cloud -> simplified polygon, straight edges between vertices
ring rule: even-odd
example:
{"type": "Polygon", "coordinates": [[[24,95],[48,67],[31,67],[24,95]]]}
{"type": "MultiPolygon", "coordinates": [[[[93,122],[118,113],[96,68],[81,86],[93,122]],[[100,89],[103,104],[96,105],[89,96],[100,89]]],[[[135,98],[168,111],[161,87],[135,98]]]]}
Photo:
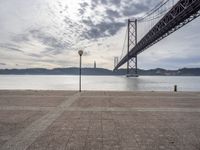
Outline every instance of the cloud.
{"type": "Polygon", "coordinates": [[[83,33],[83,37],[87,39],[96,39],[98,38],[111,36],[115,35],[121,28],[125,26],[125,23],[123,22],[102,22],[98,24],[92,24],[92,21],[88,20],[89,21],[86,21],[89,28],[88,31],[87,31],[83,33]]]}
{"type": "Polygon", "coordinates": [[[121,0],[93,0],[93,1],[97,6],[97,4],[110,5],[114,5],[119,6],[121,4],[121,0]]]}
{"type": "MultiPolygon", "coordinates": [[[[76,60],[77,53],[77,49],[83,48],[85,52],[85,63],[90,64],[94,59],[98,61],[98,66],[106,67],[112,69],[113,65],[113,59],[116,55],[120,56],[126,30],[126,22],[128,18],[133,18],[141,15],[153,8],[158,3],[162,1],[146,0],[82,0],[66,1],[62,0],[50,1],[51,0],[42,1],[12,0],[8,0],[6,1],[1,1],[0,10],[0,25],[1,29],[0,34],[0,61],[8,66],[12,67],[9,61],[12,60],[12,64],[18,64],[18,67],[26,66],[31,67],[36,65],[40,65],[45,67],[76,65],[78,60],[76,60]]],[[[172,67],[178,65],[192,64],[192,61],[199,65],[198,58],[200,58],[198,47],[199,32],[199,25],[200,21],[194,21],[188,25],[192,30],[185,27],[174,33],[181,35],[180,37],[168,36],[173,40],[156,44],[159,45],[149,49],[140,55],[138,61],[140,65],[148,68],[171,65],[172,67]],[[179,40],[180,45],[176,44],[179,40]],[[171,43],[172,47],[168,47],[171,43]],[[183,32],[184,34],[179,34],[183,32]]],[[[144,30],[142,26],[138,25],[138,28],[144,30]]]]}
{"type": "Polygon", "coordinates": [[[19,34],[15,36],[13,36],[11,40],[15,42],[26,42],[30,40],[28,36],[25,34],[19,34]]]}
{"type": "Polygon", "coordinates": [[[6,64],[4,63],[0,63],[1,66],[6,66],[6,64]]]}
{"type": "Polygon", "coordinates": [[[85,8],[89,6],[90,5],[86,2],[82,2],[84,3],[80,3],[80,6],[83,8],[85,8]]]}
{"type": "Polygon", "coordinates": [[[174,64],[175,61],[177,65],[186,64],[186,63],[191,64],[196,64],[200,63],[200,61],[199,56],[191,56],[193,57],[181,58],[171,58],[163,59],[164,62],[168,62],[168,64],[174,64]]]}
{"type": "Polygon", "coordinates": [[[88,19],[84,19],[82,20],[83,24],[85,24],[87,26],[93,26],[94,24],[90,17],[86,18],[88,19]]]}
{"type": "Polygon", "coordinates": [[[0,43],[0,47],[3,48],[13,51],[17,52],[24,53],[23,50],[22,50],[16,45],[8,43],[0,43]]]}
{"type": "Polygon", "coordinates": [[[109,0],[109,2],[118,6],[121,4],[121,0],[109,0]]]}
{"type": "Polygon", "coordinates": [[[136,1],[138,0],[133,1],[127,0],[92,0],[92,8],[94,9],[99,5],[104,5],[106,9],[107,14],[112,16],[115,17],[119,17],[121,12],[124,16],[132,16],[136,15],[140,13],[146,12],[152,8],[156,3],[156,2],[152,0],[136,1]],[[109,9],[112,8],[110,7],[115,8],[115,10],[109,9]]]}
{"type": "Polygon", "coordinates": [[[143,2],[137,3],[133,1],[130,2],[132,3],[129,3],[121,8],[122,14],[125,16],[131,16],[136,15],[140,13],[147,12],[150,8],[151,5],[147,5],[151,3],[149,2],[145,2],[145,3],[143,2]]]}
{"type": "Polygon", "coordinates": [[[81,8],[83,9],[79,9],[78,8],[79,14],[83,15],[81,14],[85,14],[86,9],[81,8]]]}
{"type": "Polygon", "coordinates": [[[83,56],[90,56],[91,54],[91,52],[89,51],[84,51],[83,56]]]}
{"type": "Polygon", "coordinates": [[[42,58],[43,56],[43,55],[31,53],[30,53],[27,55],[33,57],[38,58],[42,58]]]}
{"type": "MultiPolygon", "coordinates": [[[[61,51],[66,49],[70,47],[71,45],[70,41],[64,41],[60,38],[58,38],[55,36],[51,35],[47,33],[46,33],[40,29],[32,29],[27,32],[23,34],[15,35],[12,39],[12,41],[16,42],[18,44],[1,44],[0,46],[6,48],[17,51],[22,52],[24,52],[18,48],[16,48],[16,45],[20,45],[20,43],[25,43],[30,42],[30,44],[32,40],[35,40],[46,46],[48,48],[45,50],[49,50],[55,54],[59,54],[61,51]]],[[[47,52],[49,51],[44,51],[47,52]]]]}
{"type": "Polygon", "coordinates": [[[96,13],[96,17],[97,15],[100,16],[102,18],[101,20],[97,22],[91,15],[91,17],[87,17],[82,19],[82,23],[86,26],[86,30],[84,30],[81,36],[85,38],[86,39],[98,39],[104,37],[110,37],[114,35],[122,28],[126,25],[125,20],[123,19],[118,19],[116,18],[120,18],[120,14],[118,11],[110,9],[111,8],[106,8],[105,13],[100,15],[96,13]]]}
{"type": "Polygon", "coordinates": [[[79,4],[81,8],[78,9],[80,15],[84,15],[86,13],[87,7],[90,5],[86,2],[81,3],[79,4]]]}
{"type": "MultiPolygon", "coordinates": [[[[79,13],[83,15],[82,23],[87,27],[87,30],[83,30],[82,37],[88,39],[98,39],[104,37],[110,37],[116,34],[121,28],[125,27],[126,23],[125,24],[126,19],[124,19],[124,17],[137,15],[138,14],[147,11],[152,6],[147,4],[149,4],[153,2],[146,3],[139,1],[140,2],[135,1],[131,1],[123,0],[125,1],[119,0],[92,0],[91,2],[91,6],[95,15],[91,16],[84,17],[85,11],[86,10],[81,9],[79,13]],[[99,21],[95,20],[96,16],[99,16],[101,19],[99,21]],[[100,6],[104,8],[101,12],[99,12],[99,8],[100,6]]],[[[83,9],[85,5],[82,5],[83,9]]],[[[88,3],[86,6],[88,7],[88,3]]]]}
{"type": "Polygon", "coordinates": [[[106,12],[109,17],[112,17],[117,18],[121,16],[119,12],[115,10],[109,9],[107,9],[106,12]]]}
{"type": "Polygon", "coordinates": [[[70,47],[71,45],[70,43],[66,41],[62,41],[61,39],[57,39],[55,36],[51,36],[45,33],[40,30],[36,29],[32,30],[29,31],[29,32],[32,37],[48,47],[48,49],[46,50],[54,51],[54,54],[57,54],[61,52],[59,51],[66,49],[70,47]]]}

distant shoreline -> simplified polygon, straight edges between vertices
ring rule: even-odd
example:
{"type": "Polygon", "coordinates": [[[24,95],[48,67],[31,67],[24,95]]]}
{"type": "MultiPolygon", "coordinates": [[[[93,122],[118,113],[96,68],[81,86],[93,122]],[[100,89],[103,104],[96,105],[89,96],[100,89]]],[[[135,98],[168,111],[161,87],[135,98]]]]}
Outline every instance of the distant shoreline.
{"type": "MultiPolygon", "coordinates": [[[[9,76],[77,76],[77,77],[80,75],[74,74],[75,75],[71,74],[0,74],[0,76],[6,76],[4,75],[9,76]]],[[[156,76],[154,77],[158,76],[157,77],[161,76],[172,77],[200,77],[200,75],[138,75],[141,76],[156,76]]],[[[127,76],[125,75],[81,75],[84,76],[117,76],[115,77],[122,76],[127,76]]]]}
{"type": "MultiPolygon", "coordinates": [[[[75,68],[71,67],[72,68],[59,68],[49,69],[39,68],[21,69],[0,69],[0,75],[79,75],[79,68],[75,68]]],[[[138,75],[141,76],[200,76],[200,68],[184,68],[176,70],[168,70],[160,68],[155,68],[157,69],[152,69],[146,70],[142,69],[138,69],[138,75]]],[[[82,75],[95,76],[119,76],[126,75],[126,69],[120,69],[115,71],[103,68],[82,68],[82,75]]]]}

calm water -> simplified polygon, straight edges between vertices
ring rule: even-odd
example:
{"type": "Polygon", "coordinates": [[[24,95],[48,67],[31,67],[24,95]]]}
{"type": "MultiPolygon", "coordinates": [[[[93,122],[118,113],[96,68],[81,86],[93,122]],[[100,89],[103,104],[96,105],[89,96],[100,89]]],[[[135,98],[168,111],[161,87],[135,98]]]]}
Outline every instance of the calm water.
{"type": "MultiPolygon", "coordinates": [[[[109,90],[132,91],[172,91],[175,84],[178,84],[178,91],[200,91],[200,77],[177,77],[155,76],[141,76],[137,78],[127,78],[123,76],[82,76],[82,90],[109,90]]],[[[52,75],[0,75],[0,89],[26,89],[49,90],[78,90],[78,84],[79,78],[78,76],[52,75]]]]}

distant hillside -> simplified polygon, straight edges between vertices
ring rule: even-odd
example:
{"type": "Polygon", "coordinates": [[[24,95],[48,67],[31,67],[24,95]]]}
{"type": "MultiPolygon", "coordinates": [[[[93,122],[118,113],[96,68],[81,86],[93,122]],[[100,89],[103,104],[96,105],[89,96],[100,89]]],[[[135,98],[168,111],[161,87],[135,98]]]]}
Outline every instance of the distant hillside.
{"type": "MultiPolygon", "coordinates": [[[[75,68],[71,67],[73,68],[64,68],[46,69],[40,68],[22,69],[0,69],[0,75],[42,75],[78,75],[79,73],[79,68],[75,68]]],[[[160,68],[156,68],[158,69],[152,69],[148,70],[138,69],[138,74],[141,75],[152,75],[171,76],[200,76],[200,68],[184,68],[177,70],[167,70],[160,68]]],[[[116,71],[114,71],[102,68],[82,68],[82,74],[85,75],[126,75],[126,69],[120,69],[116,71]]]]}

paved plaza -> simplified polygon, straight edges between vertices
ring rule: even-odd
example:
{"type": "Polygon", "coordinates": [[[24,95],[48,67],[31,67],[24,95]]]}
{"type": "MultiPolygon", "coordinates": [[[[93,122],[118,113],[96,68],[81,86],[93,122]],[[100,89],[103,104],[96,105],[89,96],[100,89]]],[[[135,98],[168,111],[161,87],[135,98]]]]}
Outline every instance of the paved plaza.
{"type": "Polygon", "coordinates": [[[119,92],[85,91],[81,93],[74,91],[33,91],[29,90],[23,91],[2,90],[0,93],[0,150],[200,150],[200,92],[119,92]]]}

